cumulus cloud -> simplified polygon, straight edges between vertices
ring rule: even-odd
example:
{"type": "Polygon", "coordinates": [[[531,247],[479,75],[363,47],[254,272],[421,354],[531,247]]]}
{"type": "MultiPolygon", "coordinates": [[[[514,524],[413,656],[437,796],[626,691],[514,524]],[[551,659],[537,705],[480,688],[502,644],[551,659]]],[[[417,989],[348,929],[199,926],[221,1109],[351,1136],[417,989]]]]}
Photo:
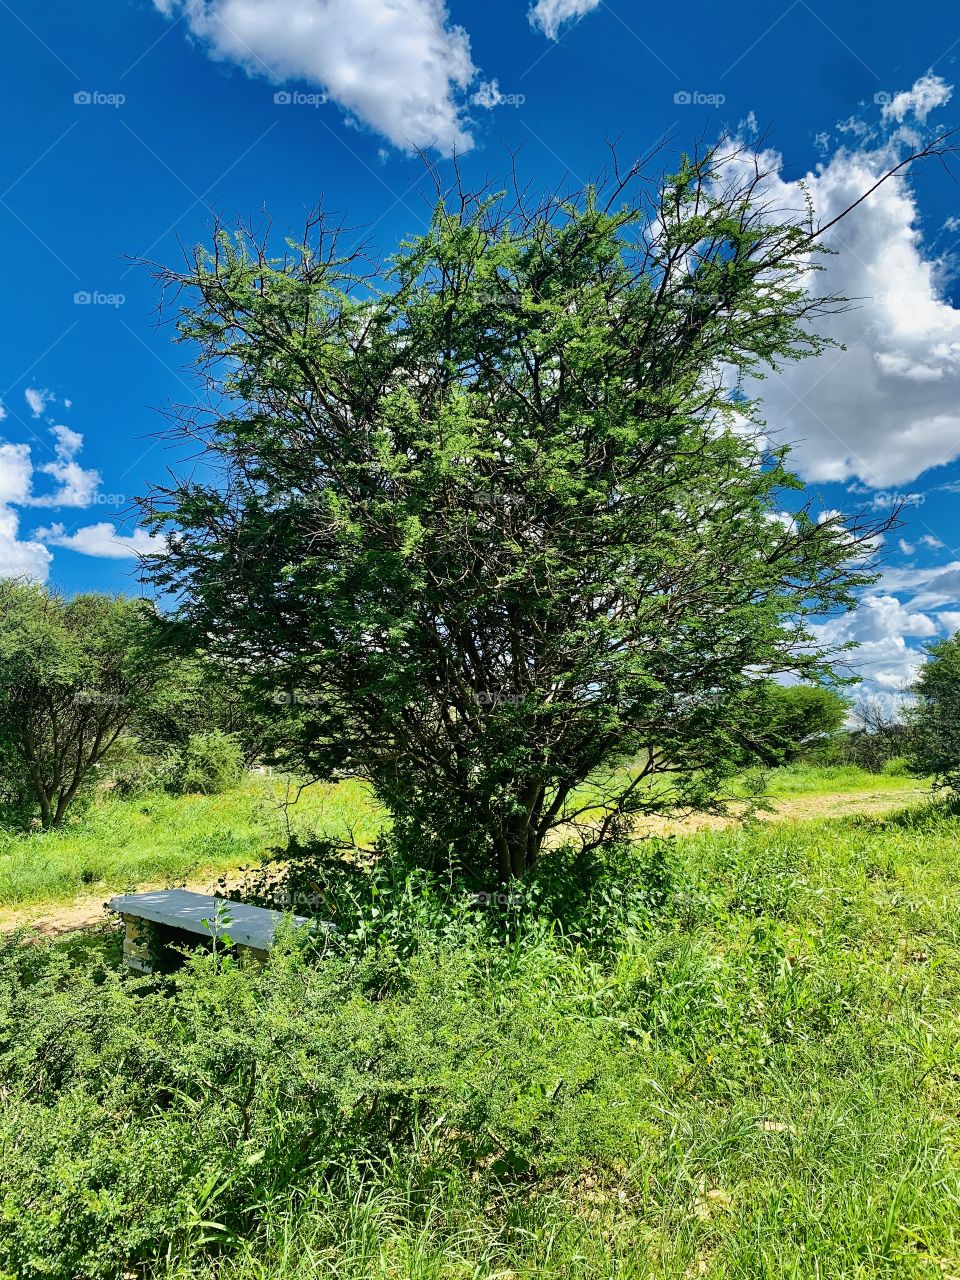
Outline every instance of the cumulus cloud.
{"type": "Polygon", "coordinates": [[[551,39],[557,39],[562,26],[571,21],[577,20],[599,7],[601,0],[538,0],[531,9],[529,15],[531,25],[538,29],[551,39]]]}
{"type": "Polygon", "coordinates": [[[923,660],[922,652],[907,644],[907,638],[932,638],[939,634],[940,626],[927,614],[904,605],[894,595],[874,594],[865,597],[857,610],[811,628],[819,643],[831,646],[853,641],[860,645],[846,660],[870,685],[892,693],[907,689],[913,682],[923,660]]]}
{"type": "Polygon", "coordinates": [[[21,444],[0,443],[0,577],[22,577],[42,581],[46,580],[52,555],[40,541],[29,539],[21,541],[19,516],[15,507],[26,502],[30,494],[32,479],[32,467],[29,446],[21,444]]]}
{"type": "Polygon", "coordinates": [[[461,27],[450,24],[443,0],[153,0],[156,7],[167,16],[182,15],[191,33],[205,44],[213,58],[237,63],[253,76],[264,76],[278,84],[290,80],[318,86],[349,113],[403,149],[434,148],[444,154],[469,151],[473,141],[462,115],[459,97],[475,76],[468,36],[461,27]]]}
{"type": "Polygon", "coordinates": [[[95,501],[101,478],[100,473],[94,469],[83,468],[75,458],[83,444],[83,436],[66,426],[56,425],[51,430],[54,440],[55,459],[37,468],[38,473],[51,476],[58,483],[58,488],[51,493],[30,495],[28,505],[48,507],[87,507],[95,501]]]}
{"type": "Polygon", "coordinates": [[[918,79],[910,90],[898,92],[881,108],[884,121],[894,120],[902,124],[907,116],[911,115],[921,122],[925,122],[931,111],[949,101],[952,95],[952,87],[931,71],[918,79]]]}
{"type": "MultiPolygon", "coordinates": [[[[826,259],[826,271],[809,275],[810,291],[845,295],[853,303],[845,313],[817,321],[818,331],[847,345],[846,351],[828,350],[818,360],[795,363],[755,388],[763,399],[763,416],[778,439],[794,443],[793,464],[807,480],[826,482],[858,478],[871,488],[908,483],[925,471],[960,457],[960,312],[950,304],[945,292],[947,264],[926,254],[913,190],[904,176],[888,180],[825,238],[838,255],[826,259]]],[[[866,192],[903,155],[901,142],[890,139],[870,149],[841,147],[802,180],[821,223],[827,223],[866,192]]],[[[949,96],[950,88],[936,77],[927,76],[888,104],[890,118],[922,120],[949,96]]],[[[771,174],[764,196],[774,207],[802,210],[803,192],[800,183],[783,181],[781,156],[769,151],[760,158],[771,174]]]]}
{"type": "Polygon", "coordinates": [[[149,549],[156,550],[160,543],[138,527],[129,535],[123,534],[111,523],[99,523],[68,532],[62,522],[38,529],[29,537],[21,537],[21,510],[33,508],[85,508],[98,502],[99,472],[82,467],[76,458],[84,442],[81,434],[63,425],[52,426],[54,461],[36,466],[28,444],[0,442],[0,577],[23,577],[40,581],[47,580],[52,559],[51,547],[64,547],[97,557],[123,558],[136,556],[149,549]],[[36,493],[37,478],[47,475],[56,480],[56,488],[46,493],[36,493]]]}
{"type": "Polygon", "coordinates": [[[33,417],[37,418],[41,417],[49,403],[53,402],[55,398],[54,393],[46,389],[32,388],[26,388],[24,392],[25,399],[33,417]]]}
{"type": "Polygon", "coordinates": [[[48,528],[38,529],[35,536],[47,545],[70,549],[88,555],[101,558],[134,558],[160,549],[161,540],[152,536],[143,528],[135,528],[132,534],[125,535],[111,522],[99,522],[68,533],[62,523],[54,524],[48,528]]]}

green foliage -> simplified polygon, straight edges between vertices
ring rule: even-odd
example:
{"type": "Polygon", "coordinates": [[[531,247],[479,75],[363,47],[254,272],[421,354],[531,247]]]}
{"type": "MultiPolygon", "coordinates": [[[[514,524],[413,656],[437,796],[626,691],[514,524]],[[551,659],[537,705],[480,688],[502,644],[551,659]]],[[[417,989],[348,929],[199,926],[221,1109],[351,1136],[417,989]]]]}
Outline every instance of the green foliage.
{"type": "Polygon", "coordinates": [[[29,793],[45,827],[56,827],[121,736],[139,718],[148,717],[157,690],[175,663],[171,632],[146,601],[86,593],[67,601],[42,586],[6,580],[0,583],[0,759],[7,777],[8,817],[24,810],[24,796],[29,793]]]}
{"type": "Polygon", "coordinates": [[[0,902],[5,914],[14,907],[71,900],[80,893],[104,897],[140,886],[160,886],[189,877],[212,880],[221,872],[233,873],[262,861],[270,849],[287,843],[292,837],[306,843],[315,842],[320,835],[343,841],[353,836],[371,842],[384,824],[384,815],[362,784],[350,782],[304,789],[296,805],[287,805],[299,789],[286,778],[247,777],[240,788],[217,795],[178,795],[159,789],[121,799],[113,788],[100,792],[82,814],[73,809],[61,827],[35,835],[0,829],[0,902]]]}
{"type": "Polygon", "coordinates": [[[920,669],[916,687],[917,703],[910,716],[911,736],[911,760],[915,768],[933,775],[939,785],[956,792],[960,789],[960,633],[951,637],[933,642],[927,648],[929,659],[920,669]]]}
{"type": "Polygon", "coordinates": [[[185,793],[218,794],[238,785],[244,773],[243,749],[237,738],[216,729],[205,733],[197,733],[190,736],[184,748],[174,775],[173,788],[185,793]]]}
{"type": "Polygon", "coordinates": [[[770,681],[761,688],[757,704],[757,719],[747,736],[749,749],[757,754],[767,767],[791,763],[802,755],[822,751],[835,737],[849,712],[849,703],[836,689],[804,684],[785,686],[770,681]]]}
{"type": "Polygon", "coordinates": [[[265,736],[265,717],[254,699],[249,698],[245,682],[235,663],[215,662],[207,653],[186,651],[169,677],[158,689],[152,705],[150,718],[138,725],[138,742],[142,752],[159,764],[169,756],[175,761],[175,753],[184,752],[190,738],[216,730],[231,737],[240,744],[244,762],[249,766],[262,755],[265,736]]]}
{"type": "Polygon", "coordinates": [[[562,1280],[811,1275],[837,1280],[952,1275],[960,1260],[960,1158],[956,1138],[960,940],[948,902],[960,889],[960,819],[929,808],[891,818],[713,833],[578,859],[569,849],[543,862],[537,883],[485,903],[421,872],[376,915],[377,894],[357,893],[340,935],[313,954],[289,933],[265,970],[198,953],[174,976],[144,979],[122,971],[116,935],[65,944],[7,945],[0,953],[0,1269],[3,1280],[117,1280],[132,1273],[158,1280],[295,1280],[321,1274],[363,1280],[520,1276],[562,1280]]]}
{"type": "Polygon", "coordinates": [[[246,236],[218,232],[213,252],[198,251],[192,270],[165,276],[181,300],[181,337],[198,348],[201,373],[219,391],[222,416],[190,423],[206,442],[215,482],[189,481],[155,493],[146,515],[167,534],[168,551],[152,563],[160,586],[184,594],[195,633],[243,668],[274,718],[272,755],[317,778],[367,778],[393,815],[395,836],[425,866],[467,869],[481,888],[533,873],[550,833],[578,827],[587,847],[615,837],[631,812],[715,804],[721,780],[742,758],[757,678],[786,670],[815,682],[830,668],[803,625],[810,615],[850,605],[877,528],[795,510],[799,481],[736,422],[759,418],[759,405],[730,396],[729,382],[822,350],[809,325],[836,301],[808,290],[814,232],[809,220],[773,216],[756,191],[762,176],[712,152],[649,186],[634,172],[622,183],[540,203],[459,192],[437,208],[429,231],[401,245],[386,276],[341,252],[322,220],[281,258],[246,236]],[[579,811],[575,791],[589,777],[595,794],[588,821],[579,811]]]}

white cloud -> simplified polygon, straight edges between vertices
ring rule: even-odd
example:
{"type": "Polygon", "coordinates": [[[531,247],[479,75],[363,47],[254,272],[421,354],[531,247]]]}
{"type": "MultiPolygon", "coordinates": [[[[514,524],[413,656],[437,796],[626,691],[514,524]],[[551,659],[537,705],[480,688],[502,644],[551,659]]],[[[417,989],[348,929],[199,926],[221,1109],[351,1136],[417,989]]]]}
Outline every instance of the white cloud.
{"type": "Polygon", "coordinates": [[[912,555],[916,549],[915,546],[909,543],[905,539],[901,538],[898,541],[898,545],[901,552],[905,555],[912,555]]]}
{"type": "Polygon", "coordinates": [[[35,536],[49,546],[66,548],[91,556],[103,558],[135,558],[146,553],[159,551],[162,541],[141,528],[135,528],[131,535],[121,534],[116,525],[108,522],[101,522],[67,533],[63,524],[54,524],[48,528],[38,529],[35,536]]]}
{"type": "Polygon", "coordinates": [[[55,399],[54,393],[46,389],[32,388],[26,388],[24,392],[25,399],[33,417],[38,418],[43,414],[47,405],[55,399]]]}
{"type": "Polygon", "coordinates": [[[32,471],[29,446],[20,444],[0,443],[0,577],[24,577],[45,582],[52,557],[48,549],[39,541],[19,539],[19,516],[13,507],[26,501],[30,494],[32,471]]]}
{"type": "Polygon", "coordinates": [[[156,548],[145,531],[138,529],[128,536],[122,535],[110,524],[92,525],[68,535],[61,523],[36,531],[27,540],[20,537],[21,517],[18,508],[55,507],[88,507],[97,501],[100,476],[95,470],[83,468],[76,459],[84,443],[82,435],[63,425],[50,428],[54,441],[54,461],[35,466],[29,444],[0,442],[0,577],[26,577],[42,581],[47,579],[52,558],[51,546],[65,546],[95,556],[125,557],[137,554],[149,547],[156,548]],[[48,494],[35,493],[37,476],[50,475],[58,486],[48,494]]]}
{"type": "Polygon", "coordinates": [[[52,493],[29,497],[29,505],[48,507],[86,507],[94,503],[101,478],[100,473],[94,469],[83,468],[75,459],[83,444],[83,436],[66,426],[58,425],[50,428],[55,440],[55,460],[40,466],[38,472],[51,476],[60,486],[52,493]]]}
{"type": "Polygon", "coordinates": [[[579,19],[599,7],[601,0],[538,0],[531,9],[529,15],[531,25],[540,30],[551,39],[557,39],[560,29],[565,23],[579,19]]]}
{"type": "Polygon", "coordinates": [[[450,22],[443,0],[154,0],[155,7],[168,16],[183,15],[191,32],[207,46],[213,58],[237,63],[253,76],[263,76],[275,82],[302,81],[318,87],[358,119],[403,149],[434,148],[444,154],[469,151],[473,141],[462,116],[458,96],[475,76],[467,33],[450,22]]]}
{"type": "Polygon", "coordinates": [[[942,541],[933,535],[929,534],[923,534],[919,540],[921,545],[934,549],[942,549],[945,545],[942,541]]]}
{"type": "MultiPolygon", "coordinates": [[[[792,462],[807,480],[826,482],[859,478],[871,487],[905,484],[928,469],[960,457],[960,312],[945,299],[946,263],[925,255],[914,192],[904,176],[888,180],[831,232],[824,242],[838,254],[825,260],[826,271],[809,275],[810,291],[841,294],[855,302],[844,314],[819,319],[814,328],[846,345],[846,351],[828,350],[817,360],[794,363],[755,388],[763,399],[762,414],[775,438],[794,443],[792,462]]],[[[840,148],[803,180],[822,224],[828,222],[867,191],[903,155],[900,144],[890,140],[872,150],[840,148]]],[[[926,76],[905,95],[898,95],[889,105],[894,119],[911,111],[921,119],[948,95],[949,87],[926,76]]],[[[763,196],[773,207],[803,210],[801,184],[781,179],[782,158],[769,151],[760,160],[772,173],[763,196]]]]}
{"type": "Polygon", "coordinates": [[[484,81],[480,83],[477,90],[471,97],[471,104],[490,110],[501,104],[502,98],[498,81],[495,79],[490,81],[484,81]]]}
{"type": "Polygon", "coordinates": [[[948,635],[952,635],[960,630],[960,611],[944,611],[937,614],[943,628],[948,635]]]}
{"type": "Polygon", "coordinates": [[[931,111],[947,102],[952,95],[952,87],[932,72],[928,72],[918,79],[910,90],[896,93],[890,102],[883,105],[882,114],[885,121],[894,120],[901,124],[909,113],[921,122],[925,122],[931,111]]]}
{"type": "Polygon", "coordinates": [[[921,652],[907,644],[907,637],[930,638],[939,634],[940,626],[925,613],[911,610],[892,595],[869,595],[862,600],[858,609],[811,628],[818,642],[830,646],[854,640],[860,646],[844,659],[869,685],[893,692],[904,690],[911,685],[924,658],[921,652]]]}

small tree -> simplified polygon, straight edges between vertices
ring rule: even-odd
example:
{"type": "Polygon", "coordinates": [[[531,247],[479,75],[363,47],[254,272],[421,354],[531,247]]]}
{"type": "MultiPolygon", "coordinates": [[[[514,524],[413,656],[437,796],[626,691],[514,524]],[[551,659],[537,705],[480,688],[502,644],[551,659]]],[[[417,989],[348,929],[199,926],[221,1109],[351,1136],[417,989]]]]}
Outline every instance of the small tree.
{"type": "Polygon", "coordinates": [[[101,763],[120,734],[147,710],[173,659],[166,646],[169,631],[147,602],[95,594],[78,595],[69,601],[41,586],[0,580],[0,745],[5,759],[18,769],[33,795],[44,827],[58,826],[94,768],[101,763]]]}
{"type": "Polygon", "coordinates": [[[158,583],[183,595],[184,613],[207,643],[239,663],[278,714],[278,740],[290,761],[319,778],[350,774],[368,778],[394,815],[394,836],[427,865],[459,865],[483,882],[528,874],[558,827],[590,847],[606,839],[633,813],[683,802],[711,805],[752,721],[756,680],[786,671],[814,683],[828,674],[830,655],[813,644],[805,617],[852,604],[878,525],[781,507],[802,486],[785,468],[785,450],[763,447],[758,406],[736,389],[744,378],[823,349],[808,323],[838,301],[812,293],[814,223],[764,207],[764,175],[741,155],[712,152],[649,187],[638,171],[574,197],[541,201],[458,192],[438,205],[429,232],[404,244],[387,271],[341,249],[321,218],[279,259],[248,235],[217,232],[212,250],[162,279],[182,293],[181,338],[196,344],[215,407],[185,418],[184,432],[203,443],[217,479],[177,482],[147,502],[147,518],[168,534],[168,551],[151,562],[158,583]]]}
{"type": "Polygon", "coordinates": [[[770,682],[761,689],[758,700],[755,726],[747,732],[745,739],[748,755],[754,755],[766,766],[785,764],[796,760],[807,751],[823,747],[833,738],[844,723],[850,709],[847,701],[837,690],[826,687],[801,684],[786,686],[770,682]]]}
{"type": "Polygon", "coordinates": [[[842,754],[847,761],[873,772],[880,772],[891,761],[908,756],[911,748],[911,723],[902,701],[897,698],[884,699],[875,694],[857,698],[852,707],[851,726],[842,745],[842,754]]]}
{"type": "Polygon", "coordinates": [[[908,714],[910,730],[909,753],[912,766],[919,773],[933,775],[938,786],[960,791],[960,632],[951,637],[930,643],[927,647],[928,661],[921,667],[914,691],[918,700],[908,714]]]}

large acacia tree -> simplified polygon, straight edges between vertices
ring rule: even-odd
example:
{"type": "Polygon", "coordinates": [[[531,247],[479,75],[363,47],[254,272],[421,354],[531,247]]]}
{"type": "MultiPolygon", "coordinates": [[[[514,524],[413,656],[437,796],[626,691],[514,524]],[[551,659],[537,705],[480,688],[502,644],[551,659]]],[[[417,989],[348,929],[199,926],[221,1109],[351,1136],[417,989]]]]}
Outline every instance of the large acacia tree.
{"type": "Polygon", "coordinates": [[[218,230],[212,246],[162,278],[178,295],[180,337],[194,346],[211,396],[181,427],[204,447],[204,478],[178,481],[152,495],[147,514],[169,539],[152,572],[162,586],[182,593],[184,616],[249,677],[278,715],[277,744],[314,777],[367,777],[394,814],[396,836],[429,865],[456,863],[484,882],[527,874],[559,826],[593,846],[638,811],[684,801],[708,805],[741,746],[762,679],[786,670],[809,680],[830,679],[829,656],[812,644],[805,619],[852,603],[876,529],[861,519],[812,518],[779,449],[764,445],[756,405],[741,390],[747,380],[824,348],[810,325],[839,302],[814,290],[818,230],[811,219],[765,207],[762,174],[741,155],[713,151],[653,184],[637,169],[568,198],[446,192],[426,232],[405,242],[384,269],[351,252],[319,216],[281,257],[248,232],[218,230]]]}

